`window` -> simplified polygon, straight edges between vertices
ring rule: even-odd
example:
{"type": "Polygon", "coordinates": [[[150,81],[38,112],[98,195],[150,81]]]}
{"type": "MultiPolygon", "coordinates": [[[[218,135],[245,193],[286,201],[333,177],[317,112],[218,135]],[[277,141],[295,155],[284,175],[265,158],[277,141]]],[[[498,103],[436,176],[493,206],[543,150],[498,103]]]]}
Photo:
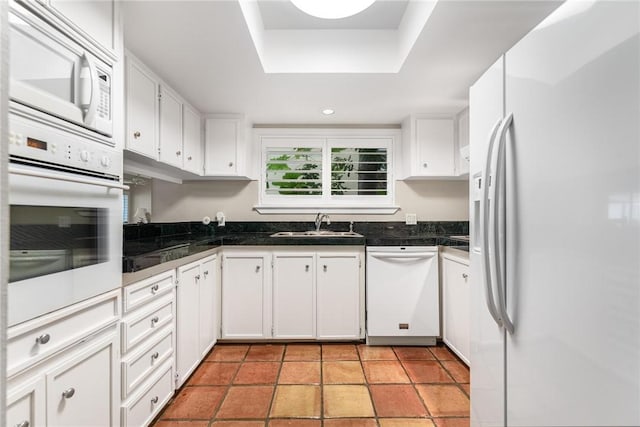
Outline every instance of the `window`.
{"type": "Polygon", "coordinates": [[[255,208],[260,212],[282,208],[278,212],[305,211],[334,211],[339,212],[362,211],[367,208],[393,208],[393,181],[391,173],[393,137],[318,138],[308,137],[262,137],[262,160],[260,205],[255,208]]]}

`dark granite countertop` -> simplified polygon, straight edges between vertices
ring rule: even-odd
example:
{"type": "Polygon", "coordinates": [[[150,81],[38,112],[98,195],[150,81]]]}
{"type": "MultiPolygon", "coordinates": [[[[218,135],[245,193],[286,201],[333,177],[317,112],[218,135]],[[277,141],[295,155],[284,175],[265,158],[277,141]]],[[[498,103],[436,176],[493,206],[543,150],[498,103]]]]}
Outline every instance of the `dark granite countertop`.
{"type": "MultiPolygon", "coordinates": [[[[428,222],[410,226],[397,222],[359,223],[355,224],[354,230],[364,237],[270,237],[274,233],[280,231],[305,231],[311,229],[308,223],[229,223],[222,228],[193,223],[125,225],[124,241],[123,272],[133,272],[222,246],[430,246],[443,245],[465,250],[465,244],[451,236],[468,235],[468,221],[461,222],[428,222]]],[[[333,223],[330,227],[322,226],[333,231],[345,231],[349,229],[349,223],[333,223]]]]}

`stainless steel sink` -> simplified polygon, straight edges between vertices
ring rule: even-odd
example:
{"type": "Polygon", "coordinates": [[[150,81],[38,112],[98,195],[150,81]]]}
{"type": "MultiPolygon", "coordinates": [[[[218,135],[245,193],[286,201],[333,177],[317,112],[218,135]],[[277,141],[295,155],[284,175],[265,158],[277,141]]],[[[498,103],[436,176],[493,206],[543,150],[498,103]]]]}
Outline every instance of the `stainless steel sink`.
{"type": "Polygon", "coordinates": [[[329,230],[315,231],[286,231],[274,233],[269,237],[286,237],[291,238],[302,237],[306,238],[335,237],[362,237],[364,236],[356,232],[348,231],[331,231],[329,230]]]}

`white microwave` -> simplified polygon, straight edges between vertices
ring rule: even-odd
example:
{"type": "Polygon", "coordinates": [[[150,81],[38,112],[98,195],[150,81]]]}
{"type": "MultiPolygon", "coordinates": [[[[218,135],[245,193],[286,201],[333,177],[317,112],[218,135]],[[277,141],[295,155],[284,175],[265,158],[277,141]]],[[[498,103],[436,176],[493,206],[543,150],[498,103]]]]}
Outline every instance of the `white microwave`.
{"type": "Polygon", "coordinates": [[[20,104],[109,137],[113,135],[112,104],[112,67],[86,50],[78,43],[45,21],[21,4],[12,1],[9,17],[10,31],[10,78],[9,93],[11,101],[20,104]]]}

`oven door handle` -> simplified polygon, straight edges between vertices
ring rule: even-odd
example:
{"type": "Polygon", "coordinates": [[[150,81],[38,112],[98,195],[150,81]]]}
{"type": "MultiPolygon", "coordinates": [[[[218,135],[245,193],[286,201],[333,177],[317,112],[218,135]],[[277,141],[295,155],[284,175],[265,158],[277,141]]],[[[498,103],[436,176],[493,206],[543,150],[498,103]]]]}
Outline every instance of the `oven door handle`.
{"type": "Polygon", "coordinates": [[[104,187],[111,189],[129,190],[129,186],[114,182],[105,182],[82,178],[67,176],[44,172],[15,168],[10,165],[9,170],[9,174],[19,175],[63,181],[82,184],[94,185],[104,187]]]}

